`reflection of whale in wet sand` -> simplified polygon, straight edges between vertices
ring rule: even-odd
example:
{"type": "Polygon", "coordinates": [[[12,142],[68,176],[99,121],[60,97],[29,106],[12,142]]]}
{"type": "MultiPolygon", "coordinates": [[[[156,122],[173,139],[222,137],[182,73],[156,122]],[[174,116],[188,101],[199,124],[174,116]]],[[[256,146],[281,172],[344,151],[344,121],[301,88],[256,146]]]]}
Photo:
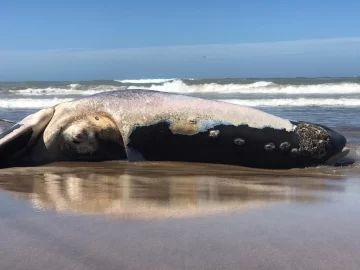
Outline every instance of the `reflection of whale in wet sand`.
{"type": "Polygon", "coordinates": [[[265,206],[286,201],[313,201],[325,199],[316,192],[326,189],[342,190],[335,182],[331,183],[315,175],[304,175],[300,177],[295,174],[250,169],[236,170],[232,166],[196,164],[187,165],[188,170],[184,170],[176,163],[129,164],[124,163],[95,163],[93,168],[79,166],[75,171],[70,167],[39,167],[35,170],[17,172],[13,169],[5,170],[0,175],[0,188],[5,190],[14,192],[18,195],[31,201],[33,206],[40,209],[52,209],[62,212],[71,212],[89,214],[105,214],[118,215],[133,218],[156,218],[197,216],[265,206]],[[96,165],[103,166],[96,169],[96,165]]]}

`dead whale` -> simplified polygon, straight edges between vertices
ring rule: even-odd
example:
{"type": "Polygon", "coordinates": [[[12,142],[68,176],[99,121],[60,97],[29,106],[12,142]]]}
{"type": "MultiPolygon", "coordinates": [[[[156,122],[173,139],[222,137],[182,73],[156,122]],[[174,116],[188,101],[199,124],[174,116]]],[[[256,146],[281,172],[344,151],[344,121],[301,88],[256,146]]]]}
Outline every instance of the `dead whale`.
{"type": "Polygon", "coordinates": [[[252,108],[178,94],[141,90],[120,90],[97,94],[57,105],[51,108],[41,110],[27,117],[0,135],[0,163],[1,167],[22,166],[35,166],[57,161],[95,161],[127,159],[131,162],[136,161],[181,161],[229,164],[259,168],[275,168],[282,169],[312,166],[323,164],[332,165],[349,153],[344,136],[325,126],[311,123],[290,121],[252,108]]]}

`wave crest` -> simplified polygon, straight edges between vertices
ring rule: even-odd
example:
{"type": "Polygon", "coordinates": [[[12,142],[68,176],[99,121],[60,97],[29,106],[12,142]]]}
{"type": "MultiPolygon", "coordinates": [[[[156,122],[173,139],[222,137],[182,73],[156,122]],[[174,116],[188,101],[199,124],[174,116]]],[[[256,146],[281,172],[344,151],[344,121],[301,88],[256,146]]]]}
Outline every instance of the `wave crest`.
{"type": "Polygon", "coordinates": [[[30,96],[55,95],[90,95],[108,91],[118,90],[122,90],[127,88],[126,87],[106,85],[102,85],[89,87],[85,87],[79,84],[71,84],[66,88],[57,88],[53,87],[41,88],[29,88],[21,90],[9,90],[9,92],[19,95],[30,96]]]}
{"type": "MultiPolygon", "coordinates": [[[[234,93],[249,92],[256,88],[263,87],[267,87],[271,85],[277,85],[271,82],[263,81],[256,82],[249,84],[224,84],[224,85],[216,83],[201,84],[193,85],[189,85],[185,84],[182,80],[175,80],[170,82],[166,82],[161,85],[152,85],[149,87],[142,87],[143,89],[150,90],[178,93],[234,93]]],[[[137,86],[129,86],[128,89],[137,89],[137,86]]]]}
{"type": "Polygon", "coordinates": [[[160,83],[162,83],[170,81],[177,80],[174,78],[170,78],[172,79],[143,79],[125,80],[114,80],[115,82],[126,83],[143,84],[160,83]]]}
{"type": "MultiPolygon", "coordinates": [[[[148,87],[142,87],[143,89],[179,93],[215,93],[224,94],[228,93],[249,94],[284,94],[288,95],[311,94],[343,94],[360,93],[360,84],[356,83],[335,83],[329,84],[307,85],[282,85],[267,81],[259,81],[248,84],[220,84],[216,83],[196,84],[189,85],[180,80],[174,80],[158,85],[154,84],[148,87]]],[[[139,88],[136,86],[129,86],[129,89],[134,89],[139,88]]]]}
{"type": "MultiPolygon", "coordinates": [[[[329,99],[315,98],[297,98],[293,99],[291,98],[285,99],[285,98],[278,99],[222,99],[218,101],[244,106],[257,107],[307,107],[312,106],[335,107],[349,107],[360,106],[360,99],[341,98],[337,99],[327,98],[329,99]]],[[[74,99],[69,98],[61,99],[53,98],[55,99],[39,99],[25,98],[23,99],[4,99],[0,100],[0,108],[42,108],[51,107],[55,105],[64,102],[68,102],[74,99]]]]}
{"type": "Polygon", "coordinates": [[[186,82],[178,79],[146,79],[142,80],[124,80],[120,82],[133,82],[133,84],[127,85],[92,85],[72,84],[59,88],[54,87],[40,88],[30,88],[19,90],[8,90],[12,93],[19,95],[89,95],[107,91],[131,89],[141,89],[175,93],[182,93],[186,94],[199,93],[232,94],[262,94],[295,95],[320,94],[324,95],[335,94],[351,94],[360,93],[360,84],[348,82],[310,85],[287,85],[279,84],[269,81],[258,81],[251,83],[245,84],[227,83],[229,84],[211,83],[204,83],[202,84],[194,83],[188,80],[186,82]],[[147,86],[137,84],[151,82],[153,83],[147,86]],[[161,80],[162,83],[158,84],[161,80]]]}

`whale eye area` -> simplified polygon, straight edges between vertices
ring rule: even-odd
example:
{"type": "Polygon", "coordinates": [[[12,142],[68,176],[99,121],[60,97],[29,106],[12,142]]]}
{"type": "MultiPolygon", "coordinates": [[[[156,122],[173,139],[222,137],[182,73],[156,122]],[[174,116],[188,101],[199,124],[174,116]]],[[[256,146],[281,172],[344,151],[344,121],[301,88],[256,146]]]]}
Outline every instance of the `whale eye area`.
{"type": "Polygon", "coordinates": [[[61,140],[59,145],[60,153],[64,158],[66,160],[98,160],[119,159],[125,157],[125,152],[122,137],[114,122],[107,117],[103,116],[95,115],[87,115],[68,124],[61,132],[61,140]]]}

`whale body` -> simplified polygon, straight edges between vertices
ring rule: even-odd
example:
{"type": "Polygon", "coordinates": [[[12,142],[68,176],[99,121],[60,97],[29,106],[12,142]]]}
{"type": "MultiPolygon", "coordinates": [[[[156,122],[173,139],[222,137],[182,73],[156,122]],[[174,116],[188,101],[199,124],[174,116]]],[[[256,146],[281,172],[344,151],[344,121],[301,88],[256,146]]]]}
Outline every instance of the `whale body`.
{"type": "Polygon", "coordinates": [[[282,169],[312,166],[323,164],[332,165],[349,153],[344,136],[325,126],[301,121],[292,121],[275,116],[253,108],[178,94],[143,90],[120,90],[106,92],[59,104],[51,108],[43,109],[27,117],[0,135],[0,167],[23,166],[35,166],[57,161],[98,161],[126,159],[131,162],[147,161],[176,161],[199,162],[228,164],[259,168],[275,168],[282,169]]]}

